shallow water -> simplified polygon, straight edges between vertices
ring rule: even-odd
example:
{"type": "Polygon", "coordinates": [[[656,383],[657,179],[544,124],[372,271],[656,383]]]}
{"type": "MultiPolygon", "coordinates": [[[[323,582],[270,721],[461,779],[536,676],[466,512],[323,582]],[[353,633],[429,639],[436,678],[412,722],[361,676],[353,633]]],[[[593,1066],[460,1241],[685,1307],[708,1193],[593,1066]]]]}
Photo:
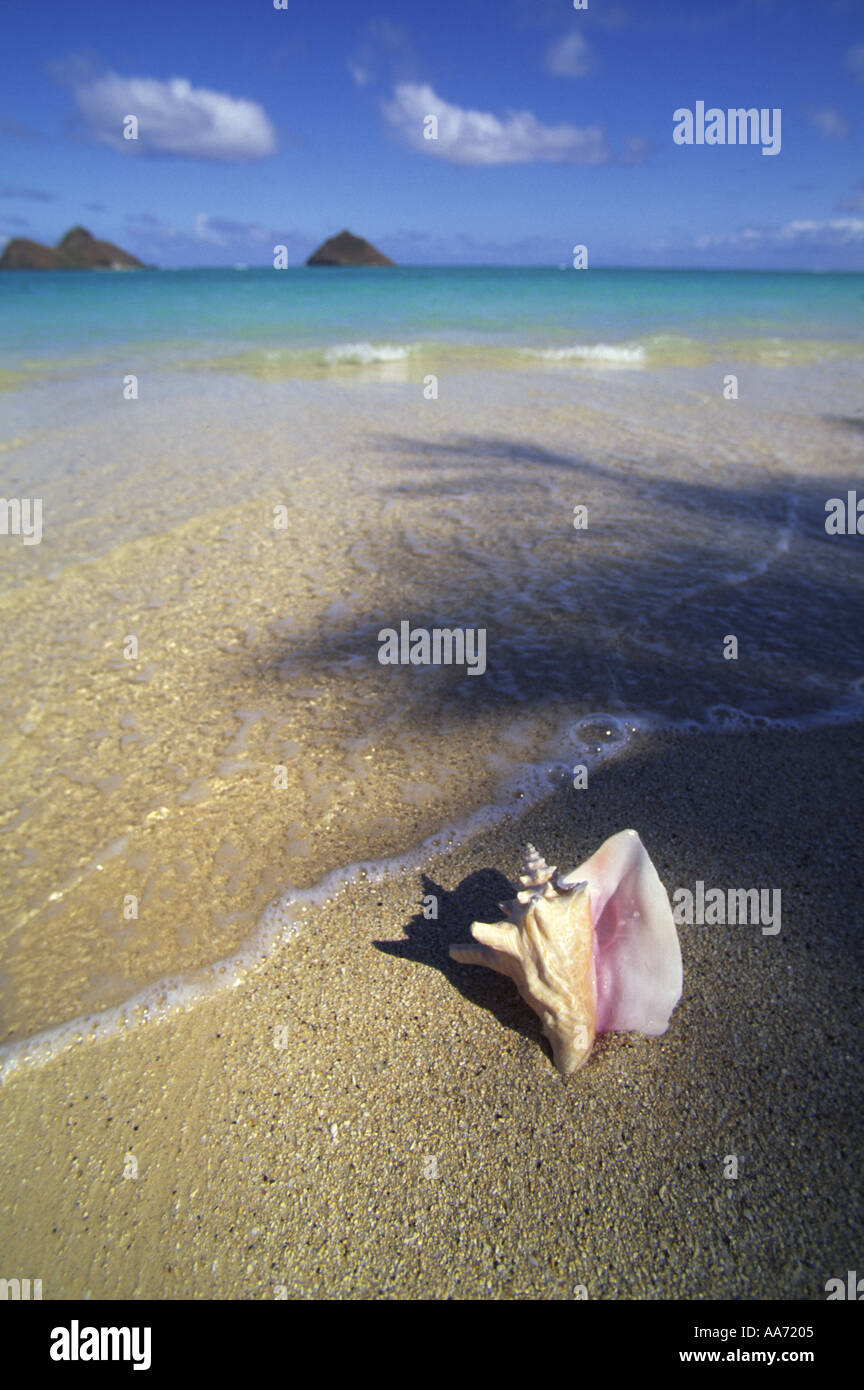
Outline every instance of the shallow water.
{"type": "Polygon", "coordinates": [[[291,896],[344,866],[411,854],[412,848],[520,803],[657,726],[726,727],[777,720],[793,724],[859,716],[864,699],[864,538],[825,533],[825,501],[858,485],[862,495],[860,377],[854,346],[805,365],[747,360],[683,367],[522,355],[478,369],[470,355],[439,376],[437,399],[426,399],[424,353],[376,361],[344,354],[323,373],[249,371],[249,362],[217,363],[212,339],[204,363],[117,359],[109,369],[67,360],[3,395],[2,495],[43,499],[41,544],[3,535],[0,850],[5,889],[0,951],[3,1040],[19,1039],[93,1012],[165,997],[157,982],[181,976],[177,999],[221,979],[293,921],[291,896]],[[401,624],[486,631],[486,668],[380,664],[378,632],[401,624]],[[123,400],[122,376],[139,365],[139,399],[123,400]],[[723,399],[723,375],[738,369],[739,399],[723,399]],[[229,957],[232,969],[206,978],[195,971],[229,957]],[[728,637],[738,637],[738,660],[723,659],[728,637]],[[587,508],[587,527],[573,527],[575,506],[587,508]]]}

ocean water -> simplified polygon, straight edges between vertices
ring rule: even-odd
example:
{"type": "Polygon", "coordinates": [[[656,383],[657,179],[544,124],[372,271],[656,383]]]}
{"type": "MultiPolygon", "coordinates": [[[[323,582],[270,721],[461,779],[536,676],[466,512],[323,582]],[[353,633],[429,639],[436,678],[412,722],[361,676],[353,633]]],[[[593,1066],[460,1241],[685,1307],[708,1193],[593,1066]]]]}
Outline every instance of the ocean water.
{"type": "MultiPolygon", "coordinates": [[[[573,768],[634,751],[658,729],[799,727],[860,717],[864,706],[864,536],[826,533],[826,499],[864,493],[862,276],[491,270],[296,271],[0,275],[0,496],[42,500],[41,541],[0,534],[0,871],[0,1006],[7,1064],[94,1026],[147,1016],[236,979],[238,970],[299,924],[344,877],[417,867],[428,853],[572,780],[573,768]],[[474,677],[462,666],[381,665],[378,633],[406,621],[414,628],[465,627],[486,632],[486,668],[474,677]],[[738,377],[737,399],[723,395],[728,374],[738,377]],[[128,374],[137,376],[137,399],[123,395],[128,374]]],[[[575,857],[591,850],[590,793],[573,790],[575,857]]]]}
{"type": "Polygon", "coordinates": [[[129,273],[19,273],[0,276],[0,366],[8,371],[117,363],[117,353],[148,362],[192,363],[223,358],[253,370],[285,373],[398,359],[412,352],[453,361],[511,363],[540,352],[553,360],[651,365],[699,363],[734,353],[739,360],[796,361],[862,355],[861,323],[864,298],[864,275],[733,272],[408,267],[389,269],[184,270],[129,273]]]}

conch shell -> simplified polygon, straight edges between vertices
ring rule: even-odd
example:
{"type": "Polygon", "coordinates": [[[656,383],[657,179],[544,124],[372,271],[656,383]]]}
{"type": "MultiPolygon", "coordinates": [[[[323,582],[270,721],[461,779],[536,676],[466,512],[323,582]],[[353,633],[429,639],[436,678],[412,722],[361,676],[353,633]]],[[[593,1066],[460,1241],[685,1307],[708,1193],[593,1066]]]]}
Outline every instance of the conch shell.
{"type": "Polygon", "coordinates": [[[668,896],[636,831],[627,829],[609,838],[588,860],[563,878],[529,844],[527,861],[516,899],[500,905],[508,920],[497,924],[473,923],[472,942],[450,947],[451,958],[463,963],[485,965],[512,978],[523,999],[540,1017],[558,1070],[568,1076],[587,1062],[597,1032],[634,1031],[654,1036],[664,1033],[683,986],[681,954],[668,896]]]}

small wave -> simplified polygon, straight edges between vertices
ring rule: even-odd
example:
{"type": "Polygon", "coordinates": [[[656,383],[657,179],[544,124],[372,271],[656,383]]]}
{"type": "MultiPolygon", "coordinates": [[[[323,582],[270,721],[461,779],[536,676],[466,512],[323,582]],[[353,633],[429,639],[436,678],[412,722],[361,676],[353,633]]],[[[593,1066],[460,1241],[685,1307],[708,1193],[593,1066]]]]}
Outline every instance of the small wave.
{"type": "Polygon", "coordinates": [[[377,362],[388,362],[405,360],[414,350],[415,344],[374,344],[367,342],[336,344],[324,352],[324,361],[331,365],[346,363],[365,365],[377,362]]]}
{"type": "Polygon", "coordinates": [[[592,345],[576,345],[560,348],[525,349],[531,355],[549,361],[562,361],[575,360],[633,366],[645,365],[645,347],[639,344],[631,345],[610,345],[601,343],[592,345]]]}
{"type": "Polygon", "coordinates": [[[46,1063],[72,1046],[94,1042],[186,1010],[197,1001],[240,985],[253,967],[307,924],[308,915],[333,898],[344,886],[357,882],[383,882],[420,869],[431,857],[452,852],[459,845],[508,817],[518,818],[530,806],[540,802],[572,774],[573,758],[577,756],[592,770],[617,753],[633,734],[651,727],[651,721],[601,715],[592,720],[592,746],[584,739],[585,730],[568,722],[560,729],[557,741],[565,756],[517,766],[499,788],[497,799],[446,825],[403,854],[373,860],[358,861],[332,869],[310,888],[287,887],[266,906],[246,943],[232,955],[146,986],[124,1003],[60,1024],[0,1046],[0,1083],[19,1070],[46,1063]],[[603,734],[595,742],[593,725],[603,726],[603,734]]]}
{"type": "Polygon", "coordinates": [[[75,1045],[86,1044],[188,1009],[199,1000],[241,985],[250,970],[307,925],[311,915],[347,885],[365,882],[378,883],[420,870],[432,856],[446,854],[510,816],[514,820],[572,778],[575,761],[593,771],[622,752],[635,736],[655,734],[732,734],[759,731],[803,732],[827,726],[859,723],[864,716],[864,679],[863,675],[850,683],[846,697],[830,708],[795,716],[769,716],[718,703],[703,712],[702,719],[679,719],[645,711],[597,713],[563,721],[554,740],[559,756],[514,768],[498,790],[496,800],[443,827],[403,854],[335,867],[309,889],[286,887],[264,910],[247,942],[231,956],[148,985],[122,1004],[84,1016],[0,1046],[0,1082],[22,1068],[41,1065],[75,1045]]]}

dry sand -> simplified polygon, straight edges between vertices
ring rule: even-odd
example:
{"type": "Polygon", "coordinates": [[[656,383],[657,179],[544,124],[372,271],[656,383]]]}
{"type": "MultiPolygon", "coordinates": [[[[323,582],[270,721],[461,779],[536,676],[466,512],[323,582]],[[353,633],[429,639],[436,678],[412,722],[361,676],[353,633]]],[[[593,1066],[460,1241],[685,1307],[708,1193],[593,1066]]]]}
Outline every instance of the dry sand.
{"type": "Polygon", "coordinates": [[[166,1019],[73,1048],[44,1066],[12,1074],[0,1095],[3,1275],[43,1279],[44,1298],[574,1298],[656,1298],[823,1299],[825,1281],[856,1267],[861,1248],[860,961],[862,728],[854,725],[810,732],[639,738],[624,757],[596,772],[587,793],[567,790],[397,881],[349,886],[236,987],[166,1019]],[[553,1070],[538,1021],[503,977],[448,961],[447,945],[464,937],[474,915],[492,920],[530,838],[551,862],[570,868],[612,832],[638,828],[666,885],[781,888],[782,931],[771,937],[755,926],[681,926],[685,993],[662,1040],[615,1034],[599,1039],[588,1067],[566,1082],[553,1070]],[[442,897],[439,921],[425,921],[418,908],[427,891],[442,897]],[[738,1158],[738,1179],[723,1177],[728,1155],[738,1158]]]}

